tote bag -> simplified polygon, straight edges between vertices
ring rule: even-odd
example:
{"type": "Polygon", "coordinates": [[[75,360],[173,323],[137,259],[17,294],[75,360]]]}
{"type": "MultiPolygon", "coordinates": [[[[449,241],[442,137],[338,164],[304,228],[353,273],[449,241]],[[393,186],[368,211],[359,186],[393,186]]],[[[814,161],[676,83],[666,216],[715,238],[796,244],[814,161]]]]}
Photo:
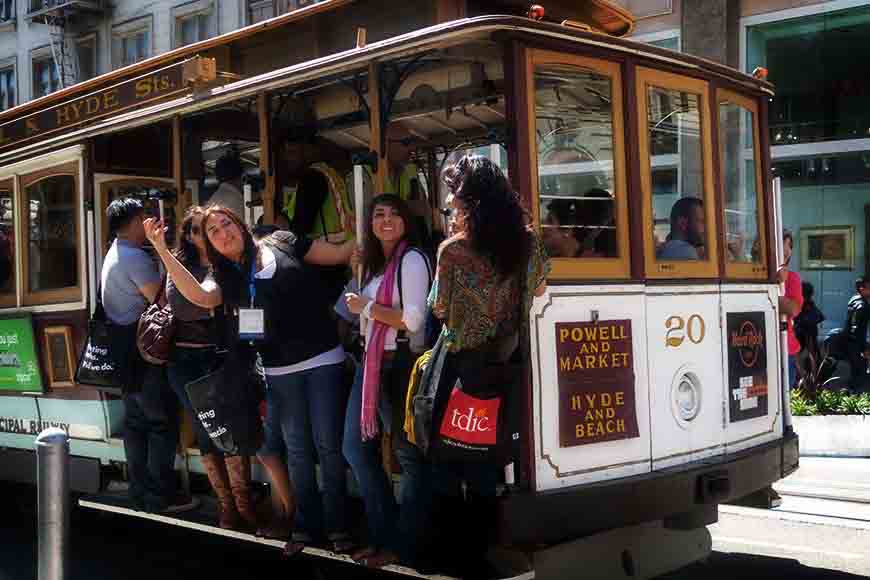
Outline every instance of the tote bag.
{"type": "Polygon", "coordinates": [[[256,453],[263,441],[263,430],[259,407],[263,397],[264,377],[253,356],[246,356],[230,352],[216,370],[187,384],[185,388],[198,419],[216,447],[228,455],[251,455],[256,453]]]}
{"type": "Polygon", "coordinates": [[[486,397],[482,395],[474,396],[464,391],[461,380],[457,379],[451,392],[442,416],[439,430],[433,444],[433,452],[440,461],[482,462],[496,462],[502,454],[503,430],[503,404],[501,395],[486,397]]]}
{"type": "Polygon", "coordinates": [[[88,336],[78,362],[75,375],[75,383],[97,387],[122,389],[128,384],[132,385],[135,365],[132,359],[135,337],[135,325],[125,326],[118,326],[109,321],[105,313],[102,302],[98,300],[93,314],[89,322],[88,336]]]}

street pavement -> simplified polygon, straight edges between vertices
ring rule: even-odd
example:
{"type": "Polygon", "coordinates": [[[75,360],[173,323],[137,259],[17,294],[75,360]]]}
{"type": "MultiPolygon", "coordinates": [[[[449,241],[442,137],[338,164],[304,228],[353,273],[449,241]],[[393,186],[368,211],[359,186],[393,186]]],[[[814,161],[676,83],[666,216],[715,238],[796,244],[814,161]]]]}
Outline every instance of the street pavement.
{"type": "Polygon", "coordinates": [[[820,458],[802,457],[800,470],[774,486],[784,499],[780,508],[765,510],[733,506],[720,506],[718,523],[710,526],[714,553],[707,562],[697,564],[667,576],[667,580],[715,580],[719,578],[733,578],[732,573],[746,578],[765,577],[770,574],[791,580],[798,578],[817,579],[837,578],[847,579],[870,577],[870,459],[820,458]]]}
{"type": "MultiPolygon", "coordinates": [[[[870,459],[843,459],[801,458],[801,470],[776,486],[784,498],[779,509],[767,510],[720,505],[719,522],[710,526],[714,552],[707,560],[667,575],[660,580],[751,580],[755,578],[794,580],[855,580],[870,576],[870,459]]],[[[242,580],[277,575],[302,580],[328,578],[396,578],[386,574],[372,575],[358,567],[332,564],[310,559],[290,561],[281,559],[276,549],[119,515],[78,509],[72,522],[71,569],[68,580],[148,579],[173,580],[200,578],[242,580]]],[[[31,488],[2,486],[2,517],[0,521],[0,580],[34,579],[36,575],[35,494],[31,488]]]]}

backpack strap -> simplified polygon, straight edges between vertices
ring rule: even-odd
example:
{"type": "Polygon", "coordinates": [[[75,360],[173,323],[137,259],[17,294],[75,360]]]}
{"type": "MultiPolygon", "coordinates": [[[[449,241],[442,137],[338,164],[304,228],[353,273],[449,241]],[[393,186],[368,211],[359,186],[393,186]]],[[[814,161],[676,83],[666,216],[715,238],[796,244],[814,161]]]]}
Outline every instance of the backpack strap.
{"type": "MultiPolygon", "coordinates": [[[[418,253],[423,259],[427,269],[428,281],[428,285],[431,286],[432,282],[432,273],[430,264],[427,256],[420,249],[411,246],[405,249],[405,251],[401,257],[399,262],[397,274],[397,281],[399,293],[400,305],[400,309],[404,309],[402,279],[402,267],[405,255],[412,251],[418,253]]],[[[397,340],[406,337],[406,330],[397,330],[397,340]]]]}

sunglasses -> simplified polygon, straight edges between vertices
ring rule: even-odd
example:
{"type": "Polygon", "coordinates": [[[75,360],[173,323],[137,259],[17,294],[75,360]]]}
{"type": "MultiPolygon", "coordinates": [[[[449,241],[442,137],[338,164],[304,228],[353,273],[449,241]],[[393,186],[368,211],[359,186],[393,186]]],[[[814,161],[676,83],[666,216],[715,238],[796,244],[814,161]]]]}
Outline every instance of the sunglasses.
{"type": "Polygon", "coordinates": [[[198,235],[200,234],[202,230],[201,230],[200,226],[194,225],[193,225],[190,230],[192,235],[198,235]]]}

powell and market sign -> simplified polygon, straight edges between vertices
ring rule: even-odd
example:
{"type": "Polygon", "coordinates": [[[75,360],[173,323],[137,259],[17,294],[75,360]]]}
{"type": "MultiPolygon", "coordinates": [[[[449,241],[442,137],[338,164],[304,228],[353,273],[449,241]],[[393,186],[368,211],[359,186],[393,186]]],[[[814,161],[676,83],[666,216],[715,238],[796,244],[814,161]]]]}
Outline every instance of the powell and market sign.
{"type": "Polygon", "coordinates": [[[214,69],[213,59],[196,57],[114,85],[109,87],[8,122],[0,126],[0,150],[49,134],[68,129],[99,118],[129,109],[186,91],[191,83],[204,80],[202,70],[214,69]]]}

